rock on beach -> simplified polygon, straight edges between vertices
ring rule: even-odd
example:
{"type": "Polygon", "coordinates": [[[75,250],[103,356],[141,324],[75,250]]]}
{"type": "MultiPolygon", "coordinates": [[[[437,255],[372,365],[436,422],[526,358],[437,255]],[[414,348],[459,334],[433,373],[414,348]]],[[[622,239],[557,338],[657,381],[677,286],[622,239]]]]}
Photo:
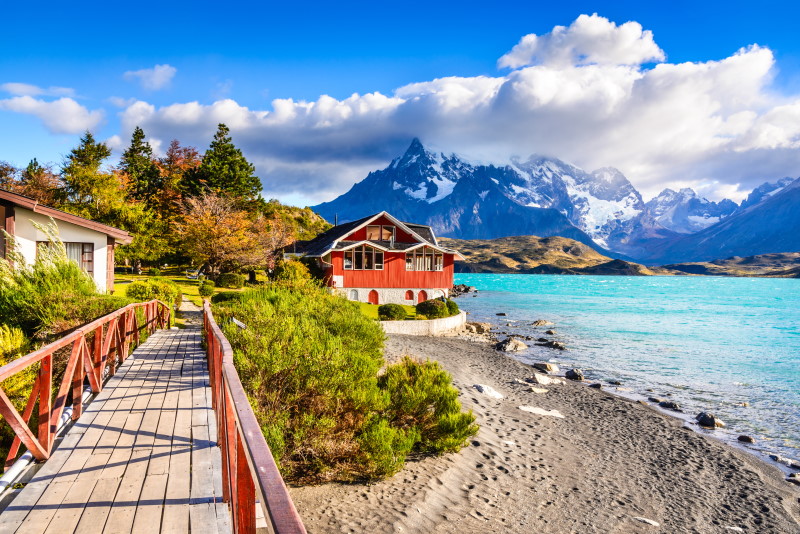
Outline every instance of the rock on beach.
{"type": "Polygon", "coordinates": [[[526,344],[518,339],[513,337],[510,337],[494,345],[496,349],[506,352],[515,352],[519,351],[524,350],[528,348],[526,344]]]}
{"type": "Polygon", "coordinates": [[[533,364],[534,368],[545,373],[550,374],[558,373],[560,368],[556,365],[548,362],[538,362],[533,364]]]}
{"type": "Polygon", "coordinates": [[[716,428],[725,427],[725,423],[720,419],[716,417],[711,413],[706,412],[702,412],[695,417],[700,426],[706,428],[716,428]]]}
{"type": "Polygon", "coordinates": [[[583,381],[585,377],[583,372],[581,369],[573,368],[566,371],[565,376],[567,379],[577,381],[583,381]]]}

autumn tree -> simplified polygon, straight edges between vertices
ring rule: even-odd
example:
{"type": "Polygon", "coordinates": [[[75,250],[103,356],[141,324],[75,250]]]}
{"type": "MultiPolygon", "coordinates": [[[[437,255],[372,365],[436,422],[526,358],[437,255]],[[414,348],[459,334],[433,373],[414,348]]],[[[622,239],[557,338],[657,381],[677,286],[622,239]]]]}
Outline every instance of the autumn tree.
{"type": "Polygon", "coordinates": [[[16,180],[16,176],[17,170],[14,166],[9,163],[4,161],[0,161],[0,188],[8,190],[12,190],[15,184],[16,180]]]}
{"type": "Polygon", "coordinates": [[[34,199],[43,204],[55,207],[59,207],[63,199],[62,183],[58,174],[54,173],[51,167],[41,165],[35,157],[21,173],[17,186],[17,192],[23,195],[34,199]]]}
{"type": "Polygon", "coordinates": [[[200,195],[207,191],[237,199],[244,205],[251,207],[258,205],[260,198],[259,194],[262,188],[260,180],[255,174],[255,168],[243,155],[241,151],[234,145],[227,126],[219,123],[218,129],[210,146],[203,156],[200,166],[188,173],[186,183],[186,190],[189,195],[200,195]]]}
{"type": "Polygon", "coordinates": [[[278,220],[271,221],[260,215],[253,216],[229,196],[208,191],[199,195],[187,198],[182,208],[183,217],[176,227],[188,255],[199,264],[206,264],[208,273],[213,277],[220,273],[244,269],[269,266],[274,264],[277,249],[289,243],[291,239],[290,230],[278,220]]]}
{"type": "Polygon", "coordinates": [[[132,135],[131,144],[121,156],[119,169],[127,175],[129,194],[132,198],[146,202],[149,206],[152,200],[162,191],[161,174],[159,168],[154,160],[151,146],[145,139],[145,135],[142,129],[137,126],[132,135]]]}

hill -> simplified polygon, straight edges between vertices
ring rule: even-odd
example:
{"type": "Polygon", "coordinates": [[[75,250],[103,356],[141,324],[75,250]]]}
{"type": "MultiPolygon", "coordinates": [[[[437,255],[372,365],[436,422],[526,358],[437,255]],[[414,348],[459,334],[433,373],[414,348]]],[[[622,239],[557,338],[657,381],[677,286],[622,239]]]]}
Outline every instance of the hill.
{"type": "Polygon", "coordinates": [[[666,265],[662,268],[687,274],[721,276],[766,277],[770,276],[783,277],[800,277],[800,252],[794,253],[778,253],[757,255],[745,257],[736,256],[725,259],[720,259],[707,262],[688,262],[666,265]]]}
{"type": "Polygon", "coordinates": [[[602,255],[590,247],[572,239],[561,237],[516,236],[485,240],[465,240],[442,238],[438,240],[443,246],[456,249],[466,258],[466,262],[456,262],[456,272],[529,273],[563,273],[571,270],[597,266],[608,262],[612,259],[602,255]]]}

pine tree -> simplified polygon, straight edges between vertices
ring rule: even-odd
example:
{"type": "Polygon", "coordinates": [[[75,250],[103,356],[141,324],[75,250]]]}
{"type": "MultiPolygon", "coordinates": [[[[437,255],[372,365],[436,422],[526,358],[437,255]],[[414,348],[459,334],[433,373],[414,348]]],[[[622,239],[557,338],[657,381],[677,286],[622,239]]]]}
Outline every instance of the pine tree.
{"type": "Polygon", "coordinates": [[[262,188],[259,178],[254,175],[255,168],[243,155],[241,151],[233,144],[227,125],[219,124],[218,129],[210,146],[203,156],[201,164],[198,168],[187,174],[186,187],[188,195],[196,196],[207,191],[237,199],[242,205],[253,206],[258,204],[260,199],[259,194],[262,188]]]}
{"type": "Polygon", "coordinates": [[[62,168],[62,175],[67,204],[73,206],[71,210],[84,217],[95,218],[104,210],[102,205],[107,203],[107,199],[117,197],[120,192],[120,184],[116,176],[110,173],[101,171],[101,167],[104,162],[111,154],[110,148],[104,143],[96,141],[90,131],[86,131],[81,138],[79,146],[73,149],[67,157],[62,168]]]}
{"type": "Polygon", "coordinates": [[[128,176],[130,196],[137,200],[142,200],[148,203],[161,191],[161,174],[158,167],[153,159],[153,153],[150,144],[145,141],[145,135],[142,129],[137,126],[133,132],[130,146],[123,154],[120,161],[120,169],[128,176]]]}

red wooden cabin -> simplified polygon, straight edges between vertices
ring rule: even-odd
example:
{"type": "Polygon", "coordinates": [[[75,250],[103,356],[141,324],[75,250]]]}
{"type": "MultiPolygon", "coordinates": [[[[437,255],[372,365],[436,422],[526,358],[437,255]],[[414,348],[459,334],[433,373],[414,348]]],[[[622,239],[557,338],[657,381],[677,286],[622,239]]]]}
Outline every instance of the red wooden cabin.
{"type": "Polygon", "coordinates": [[[350,300],[380,304],[388,303],[413,304],[433,298],[448,296],[453,285],[454,261],[464,259],[457,251],[440,247],[430,226],[401,222],[385,211],[361,219],[334,227],[308,242],[297,243],[291,255],[314,258],[325,273],[326,284],[340,291],[350,300]]]}

